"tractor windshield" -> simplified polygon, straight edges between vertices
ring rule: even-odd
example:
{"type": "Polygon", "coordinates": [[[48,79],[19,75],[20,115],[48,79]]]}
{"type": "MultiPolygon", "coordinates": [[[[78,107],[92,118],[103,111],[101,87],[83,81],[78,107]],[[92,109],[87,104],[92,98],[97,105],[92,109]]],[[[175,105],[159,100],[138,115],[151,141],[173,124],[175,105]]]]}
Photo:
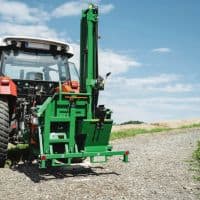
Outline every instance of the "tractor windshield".
{"type": "Polygon", "coordinates": [[[68,63],[68,60],[66,56],[57,55],[53,56],[54,55],[48,54],[31,52],[17,51],[17,52],[10,50],[12,51],[3,51],[2,58],[2,73],[7,76],[13,79],[43,81],[50,81],[55,82],[62,81],[71,80],[70,70],[71,72],[72,70],[73,77],[71,78],[78,80],[78,74],[73,73],[77,70],[73,68],[75,67],[72,63],[68,63]]]}

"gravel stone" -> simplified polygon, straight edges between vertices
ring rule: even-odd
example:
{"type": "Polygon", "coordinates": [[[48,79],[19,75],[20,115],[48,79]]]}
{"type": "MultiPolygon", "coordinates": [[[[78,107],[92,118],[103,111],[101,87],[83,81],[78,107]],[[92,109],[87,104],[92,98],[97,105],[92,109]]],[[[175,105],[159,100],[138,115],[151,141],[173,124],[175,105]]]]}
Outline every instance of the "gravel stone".
{"type": "Polygon", "coordinates": [[[195,172],[191,170],[190,161],[192,158],[192,154],[196,147],[197,142],[200,138],[200,129],[187,129],[189,130],[173,131],[163,133],[139,135],[135,137],[113,141],[114,149],[119,150],[129,150],[130,154],[129,158],[130,162],[126,163],[119,161],[119,157],[114,157],[110,158],[109,162],[105,164],[95,164],[90,165],[86,163],[80,166],[74,166],[66,168],[43,170],[39,170],[36,165],[19,164],[11,169],[0,169],[0,200],[8,199],[10,200],[14,199],[16,200],[20,199],[33,200],[46,199],[50,200],[59,199],[59,200],[72,199],[80,200],[85,199],[111,200],[115,199],[124,200],[130,199],[147,200],[194,200],[199,198],[200,183],[193,178],[195,172]]]}

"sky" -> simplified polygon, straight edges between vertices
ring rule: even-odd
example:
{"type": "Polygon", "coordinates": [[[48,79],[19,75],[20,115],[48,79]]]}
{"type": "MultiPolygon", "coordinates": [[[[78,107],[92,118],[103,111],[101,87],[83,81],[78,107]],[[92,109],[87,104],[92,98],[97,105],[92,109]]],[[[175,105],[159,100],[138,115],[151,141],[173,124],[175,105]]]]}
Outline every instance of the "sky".
{"type": "Polygon", "coordinates": [[[167,120],[196,118],[200,117],[200,66],[199,62],[200,54],[200,28],[199,24],[200,12],[199,13],[200,4],[199,0],[131,0],[93,0],[89,1],[79,0],[20,0],[0,0],[0,36],[11,35],[22,35],[61,40],[71,44],[75,54],[72,60],[79,67],[80,18],[82,9],[88,7],[88,2],[92,2],[98,5],[100,10],[99,19],[99,34],[101,38],[99,41],[99,60],[100,72],[103,78],[108,71],[112,73],[106,82],[105,89],[100,95],[100,104],[104,104],[113,111],[113,117],[115,122],[122,122],[132,120],[138,120],[149,122],[167,120]]]}

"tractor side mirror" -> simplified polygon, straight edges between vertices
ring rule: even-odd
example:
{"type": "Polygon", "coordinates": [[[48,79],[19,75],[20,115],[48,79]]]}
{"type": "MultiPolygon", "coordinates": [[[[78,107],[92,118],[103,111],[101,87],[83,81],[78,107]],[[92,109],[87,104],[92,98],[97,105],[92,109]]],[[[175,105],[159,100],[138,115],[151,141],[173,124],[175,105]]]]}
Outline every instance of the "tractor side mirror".
{"type": "Polygon", "coordinates": [[[104,90],[104,86],[108,77],[111,75],[111,72],[108,72],[105,77],[106,78],[104,78],[100,76],[97,78],[96,87],[96,88],[100,90],[104,90]]]}
{"type": "Polygon", "coordinates": [[[111,74],[111,72],[108,72],[106,75],[105,79],[107,79],[111,74]]]}

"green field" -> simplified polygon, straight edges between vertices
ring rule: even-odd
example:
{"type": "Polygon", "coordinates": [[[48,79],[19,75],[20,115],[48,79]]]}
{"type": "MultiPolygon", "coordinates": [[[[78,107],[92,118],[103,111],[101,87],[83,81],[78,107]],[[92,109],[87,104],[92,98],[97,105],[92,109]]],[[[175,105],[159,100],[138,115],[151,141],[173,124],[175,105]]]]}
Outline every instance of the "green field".
{"type": "Polygon", "coordinates": [[[162,132],[166,131],[184,129],[192,128],[196,128],[200,127],[200,123],[196,123],[189,125],[181,126],[177,128],[160,127],[150,129],[138,128],[131,129],[118,131],[114,132],[111,133],[111,140],[119,139],[121,138],[132,137],[139,134],[154,133],[162,132]]]}
{"type": "Polygon", "coordinates": [[[167,131],[171,130],[171,128],[153,128],[149,130],[147,129],[138,128],[136,129],[123,130],[114,132],[111,133],[111,140],[119,139],[121,138],[132,137],[139,134],[153,133],[167,131]]]}

